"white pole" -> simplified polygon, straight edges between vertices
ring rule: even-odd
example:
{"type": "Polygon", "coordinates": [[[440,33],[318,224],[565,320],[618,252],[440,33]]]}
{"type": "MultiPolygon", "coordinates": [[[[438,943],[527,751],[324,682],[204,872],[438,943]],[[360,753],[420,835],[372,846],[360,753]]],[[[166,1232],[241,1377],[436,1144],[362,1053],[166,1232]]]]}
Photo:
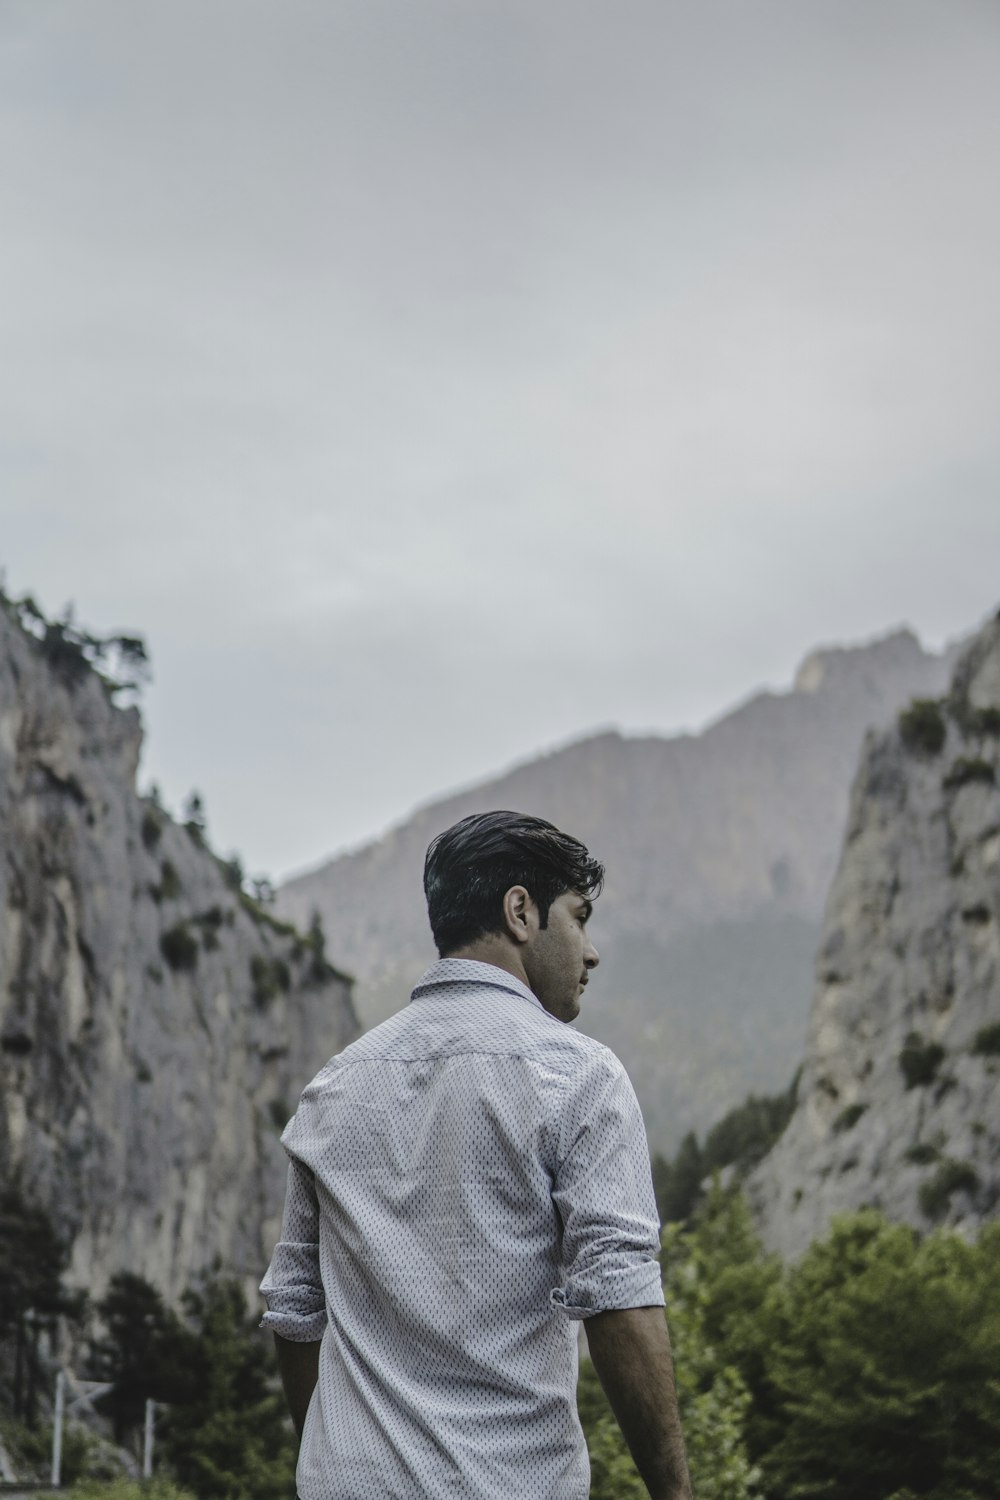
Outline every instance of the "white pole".
{"type": "Polygon", "coordinates": [[[152,1475],[152,1463],[154,1432],[154,1414],[155,1404],[153,1400],[147,1398],[145,1408],[145,1420],[142,1475],[143,1479],[149,1479],[152,1475]]]}
{"type": "Polygon", "coordinates": [[[56,1382],[51,1475],[51,1483],[54,1488],[59,1488],[61,1483],[61,1458],[63,1427],[65,1404],[65,1375],[62,1369],[57,1372],[56,1382]]]}

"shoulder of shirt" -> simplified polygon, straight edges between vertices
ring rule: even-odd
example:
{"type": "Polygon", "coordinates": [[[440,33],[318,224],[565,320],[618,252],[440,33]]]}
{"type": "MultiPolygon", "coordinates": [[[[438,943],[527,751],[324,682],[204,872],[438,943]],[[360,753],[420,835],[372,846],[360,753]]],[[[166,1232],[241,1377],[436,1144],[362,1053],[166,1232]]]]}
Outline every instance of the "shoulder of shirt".
{"type": "Polygon", "coordinates": [[[487,1002],[493,1008],[484,1025],[472,1034],[465,1034],[458,1044],[427,1048],[422,1033],[428,1000],[416,1000],[370,1030],[328,1061],[314,1083],[345,1067],[360,1064],[411,1060],[446,1053],[519,1056],[558,1074],[573,1075],[595,1071],[628,1076],[616,1053],[597,1039],[566,1024],[510,990],[498,986],[487,1002]],[[498,1010],[502,1012],[505,1026],[498,1025],[498,1010]]]}

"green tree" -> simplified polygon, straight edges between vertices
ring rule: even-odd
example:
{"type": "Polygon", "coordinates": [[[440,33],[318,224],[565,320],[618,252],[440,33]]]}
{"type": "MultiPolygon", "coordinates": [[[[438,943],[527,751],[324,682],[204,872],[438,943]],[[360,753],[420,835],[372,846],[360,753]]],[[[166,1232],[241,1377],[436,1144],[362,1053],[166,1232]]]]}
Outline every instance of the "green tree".
{"type": "Polygon", "coordinates": [[[146,1399],[173,1402],[193,1398],[190,1365],[193,1342],[155,1288],[135,1272],[118,1272],[111,1278],[107,1294],[96,1306],[108,1333],[93,1347],[89,1371],[94,1378],[112,1382],[113,1388],[101,1402],[112,1418],[116,1441],[122,1442],[130,1430],[138,1427],[144,1419],[146,1399]]]}
{"type": "Polygon", "coordinates": [[[692,1131],[685,1136],[674,1159],[668,1160],[658,1154],[653,1157],[653,1179],[661,1218],[665,1223],[689,1222],[700,1202],[704,1183],[717,1170],[732,1166],[736,1178],[742,1179],[768,1152],[783,1132],[795,1108],[799,1076],[797,1072],[788,1089],[773,1096],[749,1095],[745,1101],[732,1109],[710,1130],[702,1148],[692,1131]]]}
{"type": "Polygon", "coordinates": [[[319,984],[329,977],[330,969],[326,954],[326,939],[320,912],[314,908],[311,915],[306,941],[306,945],[310,953],[310,959],[308,973],[310,981],[319,984]]]}
{"type": "MultiPolygon", "coordinates": [[[[140,1481],[122,1476],[111,1480],[87,1478],[74,1484],[71,1492],[71,1500],[196,1500],[191,1492],[183,1490],[163,1476],[154,1475],[152,1479],[140,1481]]],[[[55,1497],[42,1496],[40,1500],[55,1500],[55,1497]]]]}
{"type": "MultiPolygon", "coordinates": [[[[673,1350],[679,1409],[694,1489],[700,1500],[756,1500],[759,1473],[748,1457],[744,1435],[751,1397],[741,1373],[712,1340],[710,1319],[715,1281],[723,1269],[730,1269],[726,1254],[727,1236],[732,1236],[733,1264],[740,1265],[736,1239],[742,1233],[749,1262],[766,1265],[771,1279],[776,1273],[761,1255],[740,1199],[715,1187],[709,1195],[710,1218],[690,1232],[674,1224],[663,1232],[664,1294],[673,1350]]],[[[646,1495],[592,1367],[588,1360],[583,1364],[577,1401],[590,1452],[592,1473],[591,1500],[632,1500],[646,1495]]],[[[749,1300],[754,1294],[748,1288],[737,1300],[749,1300]]]]}
{"type": "Polygon", "coordinates": [[[783,1267],[776,1256],[766,1254],[753,1228],[745,1198],[736,1187],[722,1189],[717,1173],[705,1198],[689,1227],[669,1226],[663,1235],[664,1286],[670,1301],[672,1288],[691,1282],[699,1291],[700,1335],[725,1367],[737,1370],[750,1397],[744,1413],[748,1453],[752,1459],[767,1445],[760,1432],[767,1432],[780,1404],[769,1377],[768,1307],[783,1283],[783,1267]]]}
{"type": "Polygon", "coordinates": [[[200,793],[196,790],[192,790],[185,801],[182,814],[184,825],[193,842],[200,846],[205,843],[207,835],[207,819],[204,801],[200,793]]]}
{"type": "Polygon", "coordinates": [[[191,1337],[190,1371],[192,1398],[169,1409],[161,1423],[161,1448],[179,1482],[204,1500],[268,1500],[291,1489],[297,1445],[278,1386],[271,1342],[263,1338],[248,1315],[244,1296],[237,1281],[214,1278],[200,1290],[186,1292],[184,1301],[191,1337]]]}
{"type": "Polygon", "coordinates": [[[12,1406],[15,1417],[23,1416],[31,1427],[37,1422],[38,1342],[41,1330],[54,1328],[57,1317],[82,1318],[85,1298],[69,1294],[61,1282],[68,1262],[68,1247],[58,1235],[46,1210],[28,1200],[17,1185],[10,1184],[0,1189],[0,1340],[14,1343],[12,1406]]]}
{"type": "Polygon", "coordinates": [[[72,603],[67,605],[59,619],[49,620],[30,594],[18,599],[10,598],[0,585],[0,607],[40,649],[55,674],[72,690],[93,671],[110,697],[121,691],[136,692],[150,679],[150,662],[144,642],[138,635],[118,633],[103,637],[95,635],[76,625],[72,603]]]}
{"type": "Polygon", "coordinates": [[[942,1230],[924,1239],[870,1210],[845,1217],[767,1292],[754,1335],[756,1366],[746,1364],[747,1346],[730,1348],[761,1405],[749,1430],[771,1500],[884,1500],[900,1491],[947,1500],[967,1495],[986,1500],[1000,1496],[1000,1279],[1000,1225],[985,1229],[975,1247],[942,1230]]]}
{"type": "Polygon", "coordinates": [[[696,1135],[689,1131],[683,1139],[674,1160],[668,1161],[658,1154],[653,1161],[654,1185],[659,1213],[665,1224],[687,1220],[693,1211],[701,1191],[701,1185],[705,1172],[703,1157],[696,1135]]]}
{"type": "Polygon", "coordinates": [[[794,1110],[797,1096],[798,1078],[797,1073],[790,1086],[785,1092],[770,1096],[749,1095],[744,1102],[728,1112],[707,1134],[704,1150],[704,1170],[706,1174],[733,1164],[741,1175],[750,1171],[769,1151],[783,1132],[794,1110]]]}

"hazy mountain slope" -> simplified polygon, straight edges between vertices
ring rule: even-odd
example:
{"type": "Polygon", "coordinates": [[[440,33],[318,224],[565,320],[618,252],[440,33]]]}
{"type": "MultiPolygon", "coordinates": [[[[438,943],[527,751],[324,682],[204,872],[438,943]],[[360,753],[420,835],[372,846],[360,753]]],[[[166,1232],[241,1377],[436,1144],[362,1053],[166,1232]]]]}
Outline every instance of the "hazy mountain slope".
{"type": "Polygon", "coordinates": [[[792,692],[759,694],[697,736],[625,738],[613,732],[593,736],[421,810],[381,840],[287,883],[279,893],[279,908],[303,922],[316,907],[324,918],[333,950],[358,978],[358,1011],[369,1025],[405,1002],[411,983],[433,957],[421,891],[422,861],[429,838],[469,811],[504,806],[535,812],[582,836],[608,865],[608,882],[593,923],[604,966],[588,990],[581,1025],[616,1047],[635,1079],[655,1144],[666,1148],[689,1126],[704,1127],[751,1088],[782,1088],[801,1053],[811,982],[811,957],[846,815],[848,790],[864,730],[887,720],[902,702],[942,691],[949,670],[945,659],[926,654],[912,634],[904,630],[868,646],[817,651],[802,665],[792,692]]]}
{"type": "Polygon", "coordinates": [[[70,1279],[99,1297],[113,1271],[124,1267],[144,1275],[172,1298],[219,1254],[228,1269],[258,1280],[275,1237],[287,1168],[277,1132],[303,1085],[326,1057],[358,1032],[347,981],[323,963],[321,954],[245,899],[194,831],[178,826],[134,791],[141,732],[138,713],[116,709],[96,674],[52,637],[46,648],[18,625],[16,609],[0,607],[0,1182],[18,1181],[73,1243],[70,1279]]]}
{"type": "Polygon", "coordinates": [[[1000,618],[990,622],[962,656],[941,711],[908,716],[868,740],[854,786],[846,840],[831,894],[817,964],[816,986],[797,1108],[782,1138],[749,1183],[768,1241],[787,1255],[801,1253],[835,1212],[870,1204],[923,1228],[938,1219],[971,1227],[996,1213],[1000,1195],[1000,618]]]}

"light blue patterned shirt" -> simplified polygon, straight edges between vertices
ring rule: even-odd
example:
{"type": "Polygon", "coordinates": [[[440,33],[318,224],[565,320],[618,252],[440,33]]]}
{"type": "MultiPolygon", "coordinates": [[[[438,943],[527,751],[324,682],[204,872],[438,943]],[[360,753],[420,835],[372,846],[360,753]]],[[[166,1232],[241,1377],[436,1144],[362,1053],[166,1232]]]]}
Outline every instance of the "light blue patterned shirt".
{"type": "Polygon", "coordinates": [[[630,1081],[613,1052],[554,1018],[522,983],[493,965],[445,958],[427,972],[406,1008],[333,1058],[308,1086],[282,1138],[291,1162],[282,1234],[261,1288],[269,1306],[263,1324],[294,1342],[322,1339],[318,1376],[301,1444],[296,1483],[302,1500],[587,1500],[590,1467],[576,1409],[577,1343],[574,1320],[605,1310],[662,1304],[658,1224],[643,1122],[630,1081]]]}

